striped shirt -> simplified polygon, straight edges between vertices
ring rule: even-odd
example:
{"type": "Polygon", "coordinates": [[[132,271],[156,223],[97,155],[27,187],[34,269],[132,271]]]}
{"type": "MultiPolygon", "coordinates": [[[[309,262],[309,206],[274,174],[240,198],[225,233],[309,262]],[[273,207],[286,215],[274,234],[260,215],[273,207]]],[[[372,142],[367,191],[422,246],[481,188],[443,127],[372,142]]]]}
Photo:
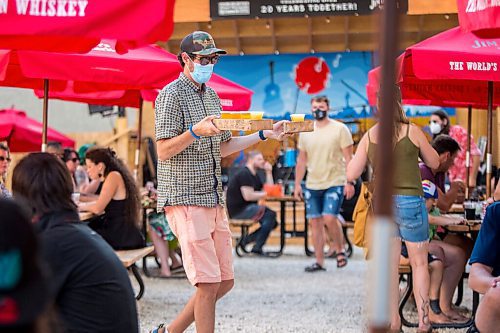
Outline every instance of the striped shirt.
{"type": "MultiPolygon", "coordinates": [[[[157,210],[162,211],[164,206],[173,206],[182,205],[191,206],[214,207],[219,204],[223,204],[221,173],[221,159],[220,146],[222,142],[230,141],[231,135],[230,131],[224,131],[218,135],[210,137],[204,137],[195,141],[180,153],[164,161],[159,160],[157,169],[158,187],[158,203],[157,210]]],[[[220,115],[222,110],[221,104],[218,96],[212,89],[203,85],[203,90],[181,73],[178,79],[167,85],[159,94],[155,103],[155,122],[156,140],[169,139],[180,135],[189,130],[190,126],[197,123],[207,116],[212,115],[220,115]]]]}

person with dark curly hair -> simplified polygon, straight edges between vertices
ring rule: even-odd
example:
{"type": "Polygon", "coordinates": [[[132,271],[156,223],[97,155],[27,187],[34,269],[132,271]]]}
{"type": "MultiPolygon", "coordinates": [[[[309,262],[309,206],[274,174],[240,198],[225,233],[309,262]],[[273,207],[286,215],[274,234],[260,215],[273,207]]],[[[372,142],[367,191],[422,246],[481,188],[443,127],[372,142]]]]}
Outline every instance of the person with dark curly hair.
{"type": "Polygon", "coordinates": [[[138,226],[140,219],[140,200],[138,188],[130,172],[122,161],[116,156],[115,152],[107,148],[95,148],[90,150],[85,154],[88,176],[93,180],[99,180],[100,184],[96,192],[98,196],[95,202],[80,203],[79,209],[83,211],[89,211],[99,216],[90,223],[90,227],[100,234],[115,250],[140,248],[144,246],[144,240],[138,226]]]}

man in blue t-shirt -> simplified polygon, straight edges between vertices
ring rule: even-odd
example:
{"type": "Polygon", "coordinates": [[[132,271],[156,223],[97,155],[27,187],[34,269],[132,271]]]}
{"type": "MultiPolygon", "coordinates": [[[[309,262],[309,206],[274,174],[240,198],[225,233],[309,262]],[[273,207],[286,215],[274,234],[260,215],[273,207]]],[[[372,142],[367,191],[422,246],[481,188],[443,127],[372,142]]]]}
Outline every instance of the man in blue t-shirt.
{"type": "Polygon", "coordinates": [[[479,293],[484,295],[478,308],[475,319],[475,326],[471,327],[468,332],[492,333],[497,332],[500,325],[500,221],[500,203],[494,203],[487,208],[484,220],[481,226],[481,230],[475,244],[471,258],[469,263],[472,265],[469,277],[469,287],[479,293]]]}

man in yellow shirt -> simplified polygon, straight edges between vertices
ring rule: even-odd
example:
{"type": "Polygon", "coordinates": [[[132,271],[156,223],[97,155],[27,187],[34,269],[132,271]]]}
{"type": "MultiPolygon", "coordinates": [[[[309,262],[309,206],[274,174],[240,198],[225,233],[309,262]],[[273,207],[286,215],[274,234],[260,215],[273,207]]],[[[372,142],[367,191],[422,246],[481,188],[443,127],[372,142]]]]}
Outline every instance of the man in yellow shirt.
{"type": "Polygon", "coordinates": [[[324,265],[325,225],[330,237],[333,241],[337,257],[337,267],[341,268],[347,265],[347,257],[343,248],[343,242],[341,225],[337,218],[344,198],[350,199],[354,194],[354,183],[347,183],[346,172],[346,166],[351,159],[353,151],[353,142],[351,133],[345,124],[328,118],[329,102],[327,96],[316,96],[311,99],[311,108],[315,121],[315,127],[313,132],[301,133],[298,144],[299,152],[297,162],[295,178],[295,189],[294,196],[299,199],[304,198],[306,203],[307,217],[311,222],[313,242],[315,252],[316,262],[305,268],[305,272],[325,271],[324,265]],[[307,170],[306,187],[302,190],[301,183],[307,170]]]}

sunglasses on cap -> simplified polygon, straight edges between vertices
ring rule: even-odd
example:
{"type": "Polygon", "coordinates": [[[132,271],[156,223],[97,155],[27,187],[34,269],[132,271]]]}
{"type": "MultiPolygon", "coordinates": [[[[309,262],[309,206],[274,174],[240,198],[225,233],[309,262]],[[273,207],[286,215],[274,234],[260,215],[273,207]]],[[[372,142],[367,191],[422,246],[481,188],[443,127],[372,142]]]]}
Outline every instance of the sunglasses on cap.
{"type": "Polygon", "coordinates": [[[210,64],[215,64],[217,63],[219,59],[219,55],[209,56],[201,56],[190,54],[190,57],[194,60],[200,61],[199,62],[200,64],[204,66],[210,64]]]}
{"type": "Polygon", "coordinates": [[[3,161],[11,162],[11,158],[10,157],[6,157],[0,156],[0,162],[5,162],[3,161]]]}

